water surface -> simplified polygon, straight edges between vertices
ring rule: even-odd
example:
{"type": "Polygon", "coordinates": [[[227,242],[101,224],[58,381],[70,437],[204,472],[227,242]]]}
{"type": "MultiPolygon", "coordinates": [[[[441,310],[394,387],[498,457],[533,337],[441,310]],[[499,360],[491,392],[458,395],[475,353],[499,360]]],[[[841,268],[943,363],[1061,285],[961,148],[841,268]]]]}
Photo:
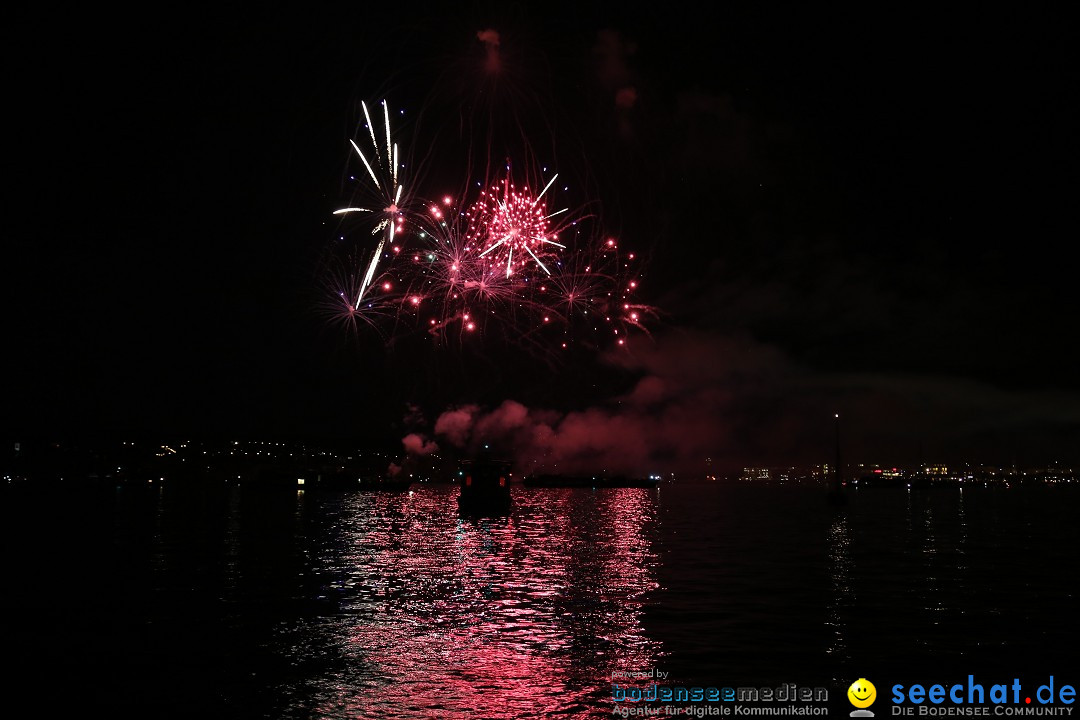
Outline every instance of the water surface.
{"type": "Polygon", "coordinates": [[[1080,553],[1077,493],[1067,488],[861,489],[843,510],[828,506],[819,488],[775,485],[667,484],[658,489],[514,489],[514,507],[503,517],[459,516],[453,485],[421,485],[406,493],[299,491],[230,486],[196,487],[167,482],[105,489],[4,492],[5,638],[21,700],[50,714],[100,708],[143,717],[217,716],[282,718],[611,717],[613,673],[662,669],[673,683],[721,686],[798,684],[842,691],[857,677],[899,677],[919,673],[930,679],[1072,673],[1077,642],[1075,571],[1080,553]]]}

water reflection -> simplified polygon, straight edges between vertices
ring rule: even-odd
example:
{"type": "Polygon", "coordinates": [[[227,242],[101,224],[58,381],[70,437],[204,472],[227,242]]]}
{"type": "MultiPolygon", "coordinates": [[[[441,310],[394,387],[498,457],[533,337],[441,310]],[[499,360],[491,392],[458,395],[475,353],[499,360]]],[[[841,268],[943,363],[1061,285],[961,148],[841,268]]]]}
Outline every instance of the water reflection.
{"type": "MultiPolygon", "coordinates": [[[[493,718],[523,717],[538,711],[577,717],[610,716],[611,671],[654,668],[658,645],[644,635],[640,610],[656,584],[652,534],[656,516],[655,497],[647,490],[517,490],[514,509],[507,517],[463,518],[457,515],[453,488],[427,488],[410,494],[356,494],[339,498],[340,506],[327,508],[337,518],[317,541],[316,555],[322,558],[323,598],[333,599],[334,614],[310,619],[307,627],[283,628],[288,635],[323,634],[334,652],[319,651],[326,662],[320,672],[306,676],[285,695],[282,717],[316,714],[321,717],[431,717],[434,713],[493,718]]],[[[299,657],[301,664],[319,658],[299,657]]]]}
{"type": "Polygon", "coordinates": [[[3,545],[10,590],[4,594],[5,640],[16,663],[12,684],[64,711],[100,707],[145,717],[417,717],[610,716],[612,672],[664,670],[674,685],[848,685],[851,677],[888,677],[919,669],[928,675],[1059,675],[1074,659],[1078,638],[1074,571],[1080,557],[1079,495],[1058,488],[1002,489],[860,490],[839,514],[813,489],[712,484],[601,491],[515,489],[515,505],[508,516],[459,517],[453,487],[424,487],[411,494],[260,490],[229,485],[165,485],[61,493],[46,490],[7,495],[3,545]]]}
{"type": "Polygon", "coordinates": [[[850,658],[847,639],[847,611],[854,603],[851,581],[852,564],[851,553],[851,535],[847,514],[838,514],[828,529],[828,547],[829,569],[832,586],[832,595],[826,611],[826,625],[831,632],[826,650],[829,655],[837,658],[834,667],[842,667],[850,658]]]}

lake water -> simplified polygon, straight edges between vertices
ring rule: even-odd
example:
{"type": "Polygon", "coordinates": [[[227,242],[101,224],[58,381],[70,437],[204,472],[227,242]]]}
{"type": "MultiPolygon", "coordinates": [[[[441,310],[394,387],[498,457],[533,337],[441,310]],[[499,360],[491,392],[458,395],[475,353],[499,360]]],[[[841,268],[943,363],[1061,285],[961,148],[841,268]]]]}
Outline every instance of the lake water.
{"type": "Polygon", "coordinates": [[[210,488],[169,483],[88,490],[3,491],[5,574],[3,645],[14,666],[7,674],[9,703],[51,716],[105,709],[114,717],[416,718],[611,717],[620,673],[663,671],[671,685],[827,687],[837,716],[847,687],[857,678],[876,678],[879,694],[895,681],[954,682],[974,673],[988,682],[1056,678],[1078,684],[1077,568],[1080,557],[1080,488],[862,489],[843,510],[830,507],[819,488],[773,484],[665,484],[657,489],[533,489],[515,486],[512,510],[503,517],[461,517],[451,485],[417,485],[408,493],[269,490],[224,485],[210,488]]]}

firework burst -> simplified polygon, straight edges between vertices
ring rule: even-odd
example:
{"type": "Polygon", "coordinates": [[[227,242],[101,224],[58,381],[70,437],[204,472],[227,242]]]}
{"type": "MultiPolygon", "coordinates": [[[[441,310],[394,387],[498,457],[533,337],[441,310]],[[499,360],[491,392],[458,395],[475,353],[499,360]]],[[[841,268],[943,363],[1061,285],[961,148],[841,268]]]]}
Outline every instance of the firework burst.
{"type": "Polygon", "coordinates": [[[325,265],[320,275],[321,290],[317,310],[328,322],[355,338],[359,337],[362,331],[369,330],[376,332],[385,340],[389,339],[386,328],[391,326],[398,313],[399,300],[388,280],[379,287],[380,292],[371,292],[358,304],[355,299],[359,296],[368,264],[365,260],[351,254],[342,258],[334,257],[325,265]]]}
{"type": "Polygon", "coordinates": [[[380,122],[374,123],[364,103],[363,146],[351,140],[351,151],[364,170],[357,177],[356,201],[334,213],[359,219],[351,228],[378,238],[374,248],[350,248],[341,234],[342,250],[353,254],[327,285],[325,309],[333,319],[356,330],[365,325],[375,328],[388,343],[410,334],[425,335],[439,343],[485,338],[495,333],[515,343],[549,354],[581,343],[591,347],[624,344],[631,328],[643,329],[652,309],[634,300],[641,279],[632,254],[621,255],[617,241],[594,230],[596,218],[574,203],[556,200],[570,189],[557,184],[558,174],[538,173],[528,176],[538,183],[515,183],[509,160],[501,177],[459,197],[449,196],[429,202],[403,191],[399,150],[391,135],[389,108],[383,101],[380,122]]]}
{"type": "Polygon", "coordinates": [[[505,275],[509,278],[516,271],[526,268],[531,261],[550,277],[551,271],[541,258],[552,258],[558,249],[566,249],[566,245],[557,241],[558,234],[551,225],[552,218],[566,212],[568,207],[548,214],[542,198],[557,178],[556,173],[537,197],[530,197],[527,186],[519,192],[507,177],[502,183],[482,192],[481,197],[468,212],[469,224],[467,240],[480,250],[479,257],[489,257],[494,267],[502,268],[505,264],[505,275]]]}

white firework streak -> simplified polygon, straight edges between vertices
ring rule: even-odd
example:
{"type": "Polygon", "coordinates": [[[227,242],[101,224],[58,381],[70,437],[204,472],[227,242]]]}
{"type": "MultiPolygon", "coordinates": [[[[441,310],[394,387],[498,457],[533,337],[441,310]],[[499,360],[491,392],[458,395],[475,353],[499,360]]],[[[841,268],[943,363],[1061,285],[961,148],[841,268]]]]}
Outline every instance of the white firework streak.
{"type": "MultiPolygon", "coordinates": [[[[373,234],[378,232],[385,227],[388,233],[380,240],[370,261],[355,304],[357,308],[371,284],[385,245],[388,240],[392,243],[395,235],[396,228],[394,220],[402,194],[403,186],[398,183],[398,144],[392,143],[387,102],[383,99],[384,121],[386,148],[386,161],[390,178],[390,205],[382,209],[388,216],[374,229],[373,234]]],[[[362,162],[376,188],[381,191],[383,187],[370,162],[357,144],[350,138],[350,143],[362,162]]],[[[372,145],[376,162],[382,161],[377,140],[366,103],[361,102],[372,145]]],[[[347,207],[334,211],[334,215],[356,212],[381,212],[372,208],[354,207],[347,207]]]]}
{"type": "Polygon", "coordinates": [[[358,309],[363,296],[370,284],[384,245],[385,239],[381,239],[370,262],[356,300],[354,305],[354,309],[358,309]]]}
{"type": "Polygon", "coordinates": [[[535,206],[543,196],[558,177],[558,173],[555,173],[551,179],[540,194],[534,199],[533,205],[535,206]]]}
{"type": "MultiPolygon", "coordinates": [[[[372,140],[372,144],[375,149],[376,155],[378,154],[378,144],[375,138],[373,128],[366,104],[367,103],[361,102],[367,126],[372,140]]],[[[385,101],[384,103],[384,109],[385,107],[385,101]]]]}
{"type": "MultiPolygon", "coordinates": [[[[548,183],[543,190],[534,200],[533,205],[535,206],[540,200],[557,178],[558,174],[556,173],[548,183]]],[[[564,208],[545,216],[545,220],[549,219],[564,212],[567,212],[568,208],[564,208]]],[[[543,242],[555,245],[561,248],[565,249],[565,245],[543,238],[537,238],[543,242]]]]}

